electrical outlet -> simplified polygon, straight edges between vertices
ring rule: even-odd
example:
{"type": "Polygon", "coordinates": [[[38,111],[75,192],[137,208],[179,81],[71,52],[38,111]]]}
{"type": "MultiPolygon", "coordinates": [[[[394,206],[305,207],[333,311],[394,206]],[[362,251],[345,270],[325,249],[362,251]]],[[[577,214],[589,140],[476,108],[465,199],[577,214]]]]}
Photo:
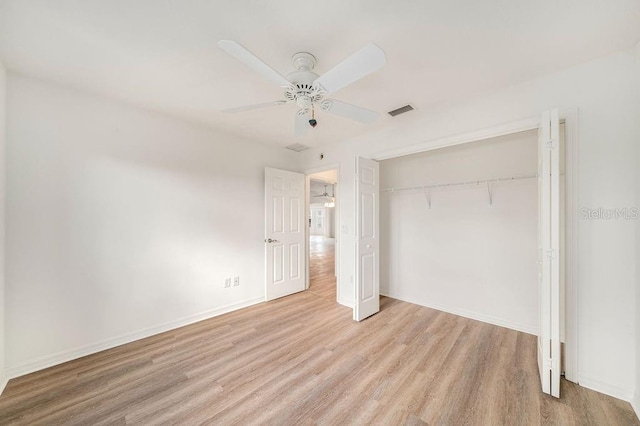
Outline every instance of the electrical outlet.
{"type": "Polygon", "coordinates": [[[227,288],[231,287],[232,279],[230,278],[226,278],[224,283],[224,287],[227,288]]]}
{"type": "Polygon", "coordinates": [[[239,276],[235,276],[234,278],[233,276],[233,286],[239,286],[240,282],[239,281],[239,276]]]}

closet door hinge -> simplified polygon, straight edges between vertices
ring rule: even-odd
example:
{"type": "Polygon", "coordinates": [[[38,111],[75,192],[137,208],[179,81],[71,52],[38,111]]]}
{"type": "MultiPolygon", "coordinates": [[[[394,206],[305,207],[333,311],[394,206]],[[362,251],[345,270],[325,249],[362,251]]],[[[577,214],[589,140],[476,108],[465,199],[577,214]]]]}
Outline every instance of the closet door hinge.
{"type": "Polygon", "coordinates": [[[554,139],[552,138],[553,139],[549,139],[546,144],[547,149],[552,150],[556,148],[557,144],[556,144],[554,139]]]}

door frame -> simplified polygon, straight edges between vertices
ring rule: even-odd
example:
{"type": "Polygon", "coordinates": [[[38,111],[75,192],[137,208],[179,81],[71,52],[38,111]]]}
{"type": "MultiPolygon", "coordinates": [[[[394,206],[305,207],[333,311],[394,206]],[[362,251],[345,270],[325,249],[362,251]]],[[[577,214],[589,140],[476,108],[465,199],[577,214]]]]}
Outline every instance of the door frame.
{"type": "Polygon", "coordinates": [[[340,303],[341,298],[340,281],[340,246],[341,242],[340,233],[340,196],[340,163],[332,163],[326,165],[306,170],[302,172],[305,176],[305,245],[306,267],[306,289],[310,288],[310,276],[309,272],[310,258],[310,233],[308,224],[308,220],[310,213],[310,204],[311,200],[310,189],[310,175],[331,170],[337,170],[337,175],[334,191],[335,204],[334,211],[334,221],[335,255],[335,264],[334,271],[336,279],[336,302],[340,303]]]}
{"type": "MultiPolygon", "coordinates": [[[[579,289],[578,264],[579,260],[578,241],[579,212],[578,195],[579,157],[579,138],[578,129],[579,111],[577,107],[563,109],[559,109],[559,116],[565,127],[565,271],[565,300],[564,343],[564,373],[567,380],[579,384],[578,333],[578,293],[579,289]]],[[[371,156],[373,160],[380,161],[399,157],[506,135],[525,131],[539,129],[541,122],[541,118],[539,114],[520,120],[496,125],[464,133],[443,137],[407,147],[383,151],[371,156]]]]}

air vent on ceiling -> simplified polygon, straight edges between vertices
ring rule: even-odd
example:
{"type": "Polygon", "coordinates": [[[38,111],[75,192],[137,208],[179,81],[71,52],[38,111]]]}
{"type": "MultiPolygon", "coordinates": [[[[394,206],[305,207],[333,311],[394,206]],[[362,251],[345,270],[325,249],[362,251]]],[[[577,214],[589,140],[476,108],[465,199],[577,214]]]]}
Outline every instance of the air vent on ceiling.
{"type": "Polygon", "coordinates": [[[404,106],[388,112],[389,115],[393,117],[413,110],[415,109],[410,105],[406,105],[404,106]]]}
{"type": "Polygon", "coordinates": [[[286,146],[286,149],[288,149],[292,150],[296,152],[301,152],[306,150],[310,148],[310,147],[300,144],[294,144],[292,145],[286,146]]]}

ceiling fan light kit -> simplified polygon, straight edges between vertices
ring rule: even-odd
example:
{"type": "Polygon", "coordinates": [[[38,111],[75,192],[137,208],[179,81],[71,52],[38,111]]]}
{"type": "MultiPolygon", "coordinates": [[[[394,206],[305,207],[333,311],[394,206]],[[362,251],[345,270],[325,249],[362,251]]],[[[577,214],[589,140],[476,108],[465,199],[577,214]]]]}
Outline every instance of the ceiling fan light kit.
{"type": "Polygon", "coordinates": [[[321,76],[313,72],[317,62],[316,58],[308,52],[299,52],[293,55],[292,60],[293,65],[296,70],[288,74],[286,78],[269,66],[238,43],[228,40],[220,40],[217,45],[223,50],[266,78],[284,89],[284,100],[275,101],[226,109],[225,112],[233,113],[286,104],[295,104],[298,108],[294,122],[294,131],[297,136],[304,136],[310,127],[315,127],[318,123],[315,117],[316,106],[322,111],[367,124],[373,122],[378,116],[377,112],[333,99],[325,99],[326,96],[343,88],[383,67],[386,63],[386,57],[383,51],[371,42],[321,76]]]}

